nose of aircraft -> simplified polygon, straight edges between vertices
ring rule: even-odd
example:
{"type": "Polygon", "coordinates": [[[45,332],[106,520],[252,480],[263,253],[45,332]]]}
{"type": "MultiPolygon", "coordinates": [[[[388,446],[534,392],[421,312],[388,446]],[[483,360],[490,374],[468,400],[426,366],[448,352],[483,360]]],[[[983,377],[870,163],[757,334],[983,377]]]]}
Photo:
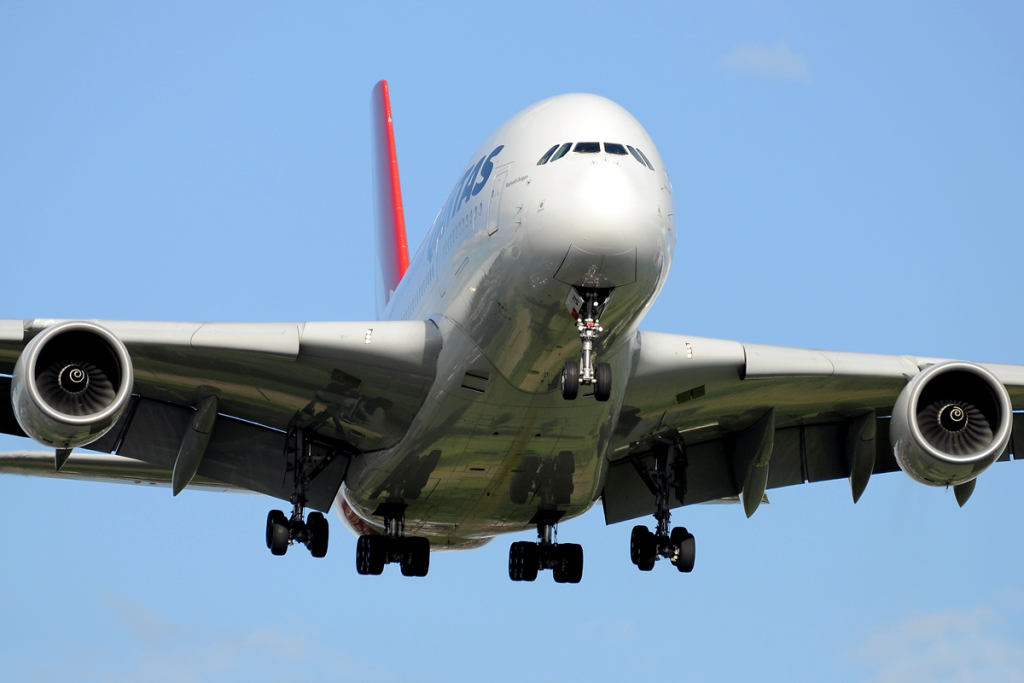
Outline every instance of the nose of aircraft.
{"type": "Polygon", "coordinates": [[[634,178],[617,164],[594,162],[585,165],[568,179],[566,215],[560,218],[567,236],[576,247],[596,253],[618,253],[633,246],[632,223],[636,222],[638,213],[642,211],[642,194],[634,178]]]}
{"type": "Polygon", "coordinates": [[[555,279],[571,284],[595,286],[617,286],[631,282],[635,277],[637,249],[648,253],[656,240],[658,209],[650,188],[646,187],[643,181],[652,181],[641,174],[631,173],[618,164],[598,159],[572,159],[573,164],[566,164],[545,188],[545,195],[551,198],[530,224],[528,237],[531,249],[542,261],[557,260],[555,279]]]}

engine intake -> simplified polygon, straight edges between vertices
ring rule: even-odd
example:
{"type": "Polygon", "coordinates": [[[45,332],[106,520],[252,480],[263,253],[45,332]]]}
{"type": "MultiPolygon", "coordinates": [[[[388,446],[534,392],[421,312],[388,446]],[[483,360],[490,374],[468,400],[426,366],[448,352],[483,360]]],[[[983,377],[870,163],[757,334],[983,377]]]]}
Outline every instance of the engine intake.
{"type": "Polygon", "coordinates": [[[938,486],[956,485],[972,480],[998,459],[1008,444],[1012,428],[1012,404],[1005,388],[991,372],[976,364],[951,360],[928,367],[910,381],[900,394],[893,410],[890,432],[890,441],[899,465],[909,476],[922,483],[938,486]]]}
{"type": "Polygon", "coordinates": [[[16,419],[24,431],[36,441],[52,447],[66,449],[82,446],[99,439],[112,427],[127,406],[133,385],[133,372],[130,357],[123,343],[108,330],[97,324],[83,321],[71,321],[57,324],[45,329],[28,344],[17,361],[12,377],[12,403],[16,419]]]}

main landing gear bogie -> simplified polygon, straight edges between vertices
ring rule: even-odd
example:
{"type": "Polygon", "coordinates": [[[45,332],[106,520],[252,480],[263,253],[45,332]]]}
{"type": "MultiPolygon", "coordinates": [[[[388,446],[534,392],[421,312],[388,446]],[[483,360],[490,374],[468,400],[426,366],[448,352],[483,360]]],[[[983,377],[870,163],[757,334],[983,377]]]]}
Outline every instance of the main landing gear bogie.
{"type": "Polygon", "coordinates": [[[681,574],[693,571],[695,558],[695,540],[685,527],[670,528],[671,495],[674,490],[678,499],[681,503],[687,491],[686,471],[688,464],[685,447],[682,442],[659,442],[654,449],[654,467],[650,468],[635,455],[629,457],[643,481],[655,498],[655,517],[657,525],[654,531],[640,525],[633,527],[630,538],[630,560],[642,571],[651,571],[659,559],[668,559],[681,574]]]}
{"type": "Polygon", "coordinates": [[[289,519],[281,510],[273,510],[268,514],[266,530],[266,544],[274,556],[283,556],[292,543],[301,543],[307,546],[313,557],[321,558],[326,556],[329,542],[329,524],[321,512],[311,512],[305,522],[302,522],[301,508],[289,519]]]}
{"type": "Polygon", "coordinates": [[[403,576],[425,577],[429,571],[430,548],[428,539],[421,537],[392,537],[381,535],[363,535],[357,540],[356,559],[357,572],[362,575],[381,575],[387,563],[400,563],[403,576]]]}
{"type": "Polygon", "coordinates": [[[284,556],[291,544],[300,543],[306,546],[315,558],[326,557],[329,541],[329,523],[321,512],[313,511],[304,518],[310,484],[331,461],[343,452],[335,445],[325,445],[321,439],[301,428],[289,429],[285,442],[286,471],[292,473],[292,511],[290,517],[280,510],[269,511],[266,524],[266,544],[274,556],[284,556]]]}
{"type": "Polygon", "coordinates": [[[388,503],[381,506],[381,513],[385,518],[385,531],[384,535],[374,534],[366,534],[359,537],[356,550],[356,569],[360,575],[381,575],[386,565],[392,563],[400,564],[403,576],[424,577],[428,574],[430,559],[430,543],[426,537],[405,536],[404,531],[404,504],[388,503]]]}
{"type": "Polygon", "coordinates": [[[669,536],[651,532],[646,526],[638,525],[633,528],[630,540],[630,549],[631,561],[642,571],[651,571],[659,558],[668,559],[682,573],[688,573],[693,570],[695,557],[695,538],[683,527],[674,528],[669,536]]]}
{"type": "Polygon", "coordinates": [[[509,553],[509,576],[512,581],[534,581],[541,569],[550,569],[556,583],[578,583],[582,580],[584,560],[583,549],[581,545],[569,543],[557,543],[552,540],[553,522],[539,522],[538,527],[539,540],[535,542],[520,541],[512,544],[509,553]]]}
{"type": "Polygon", "coordinates": [[[570,301],[576,301],[580,309],[572,308],[577,320],[577,328],[582,345],[581,362],[567,361],[563,366],[561,378],[561,392],[564,400],[576,400],[580,385],[592,385],[594,398],[598,401],[608,401],[611,395],[612,383],[612,371],[609,363],[594,363],[594,343],[603,331],[599,321],[599,314],[611,295],[611,290],[588,289],[570,291],[570,301]]]}

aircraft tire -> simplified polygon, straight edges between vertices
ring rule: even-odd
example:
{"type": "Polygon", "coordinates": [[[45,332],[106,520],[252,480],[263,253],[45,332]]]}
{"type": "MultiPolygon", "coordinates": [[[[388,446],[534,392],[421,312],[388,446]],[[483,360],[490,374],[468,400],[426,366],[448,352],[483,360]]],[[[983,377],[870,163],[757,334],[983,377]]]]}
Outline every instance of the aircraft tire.
{"type": "Polygon", "coordinates": [[[612,371],[609,363],[598,363],[595,367],[595,379],[594,396],[597,401],[608,401],[611,395],[612,381],[612,371]]]}
{"type": "Polygon", "coordinates": [[[290,535],[287,520],[282,512],[278,511],[272,511],[268,517],[269,548],[274,556],[282,556],[286,554],[289,545],[290,535]]]}
{"type": "Polygon", "coordinates": [[[563,366],[561,378],[561,391],[562,395],[565,400],[575,400],[578,394],[579,388],[579,366],[577,362],[573,361],[567,361],[563,366]]]}
{"type": "Polygon", "coordinates": [[[649,532],[645,534],[639,539],[639,552],[637,566],[642,571],[651,571],[656,563],[657,557],[657,540],[655,536],[649,532]]]}
{"type": "Polygon", "coordinates": [[[528,542],[523,542],[522,557],[522,567],[521,580],[526,581],[534,581],[537,577],[540,563],[539,558],[539,548],[536,543],[528,542]]]}
{"type": "Polygon", "coordinates": [[[283,513],[279,510],[273,510],[268,513],[266,528],[266,543],[268,550],[272,547],[275,524],[287,524],[287,520],[283,513]]]}
{"type": "Polygon", "coordinates": [[[509,551],[509,562],[508,566],[509,576],[512,581],[522,581],[522,565],[523,561],[522,542],[515,542],[511,544],[509,551]]]}
{"type": "Polygon", "coordinates": [[[565,583],[578,583],[582,580],[584,561],[583,547],[578,544],[564,544],[562,546],[564,573],[565,583]]]}
{"type": "Polygon", "coordinates": [[[329,525],[325,517],[319,512],[313,512],[309,514],[307,521],[307,533],[310,535],[307,544],[313,557],[318,558],[322,558],[327,554],[329,539],[329,525]]]}
{"type": "Polygon", "coordinates": [[[679,572],[684,573],[688,573],[693,570],[695,559],[695,541],[694,536],[687,531],[684,527],[679,527],[672,530],[671,539],[673,544],[679,551],[676,560],[676,566],[679,572]]]}
{"type": "Polygon", "coordinates": [[[651,534],[647,527],[640,525],[636,525],[632,530],[630,538],[630,556],[631,562],[635,565],[639,564],[642,540],[645,535],[651,534]]]}
{"type": "Polygon", "coordinates": [[[429,569],[430,551],[429,539],[421,537],[410,537],[403,539],[405,554],[405,558],[401,564],[401,568],[403,575],[408,576],[423,577],[427,575],[429,569]]]}

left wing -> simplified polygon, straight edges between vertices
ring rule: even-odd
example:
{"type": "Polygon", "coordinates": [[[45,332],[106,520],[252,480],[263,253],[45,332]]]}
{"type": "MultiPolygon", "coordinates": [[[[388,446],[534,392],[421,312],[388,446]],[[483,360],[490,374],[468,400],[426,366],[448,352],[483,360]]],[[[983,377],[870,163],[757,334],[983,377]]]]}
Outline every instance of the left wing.
{"type": "MultiPolygon", "coordinates": [[[[314,438],[320,463],[306,492],[311,507],[328,510],[353,453],[382,449],[396,444],[404,435],[433,382],[442,337],[432,321],[265,323],[236,323],[87,321],[111,333],[127,352],[134,378],[130,398],[116,423],[102,437],[83,448],[124,456],[170,471],[183,451],[199,452],[197,475],[287,500],[294,490],[291,456],[295,454],[294,435],[297,429],[314,438]]],[[[0,320],[0,420],[0,431],[25,436],[13,414],[10,376],[27,345],[70,320],[0,320]]],[[[69,341],[60,353],[76,355],[78,341],[69,341]]]]}
{"type": "MultiPolygon", "coordinates": [[[[654,513],[655,505],[644,470],[651,469],[658,451],[670,446],[685,455],[685,479],[677,476],[671,506],[709,501],[751,493],[744,502],[750,515],[766,488],[839,478],[850,478],[856,500],[871,473],[899,470],[889,439],[889,418],[904,388],[926,368],[944,363],[942,359],[826,351],[770,346],[644,331],[637,336],[630,377],[612,445],[610,470],[604,492],[605,519],[610,523],[654,513]],[[758,473],[750,458],[760,458],[764,465],[762,490],[747,478],[758,473]]],[[[991,373],[1006,388],[1013,409],[1024,409],[1024,365],[974,364],[991,373]]],[[[1024,458],[1024,415],[1010,415],[1020,447],[1020,457],[1024,458]]],[[[1008,459],[1016,451],[1011,437],[998,459],[1008,459]]]]}

